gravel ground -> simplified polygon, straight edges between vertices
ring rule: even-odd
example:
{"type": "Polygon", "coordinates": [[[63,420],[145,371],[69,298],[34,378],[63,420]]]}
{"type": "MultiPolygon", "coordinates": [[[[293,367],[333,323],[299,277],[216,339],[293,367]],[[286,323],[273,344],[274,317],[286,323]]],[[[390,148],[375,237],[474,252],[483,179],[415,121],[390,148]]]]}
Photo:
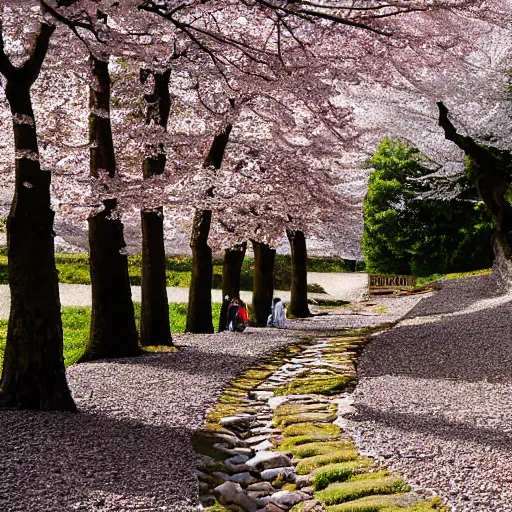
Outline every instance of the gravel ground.
{"type": "Polygon", "coordinates": [[[403,473],[410,482],[439,494],[458,512],[512,512],[512,376],[510,371],[512,359],[512,296],[499,295],[492,275],[445,282],[440,291],[420,302],[396,328],[375,336],[364,352],[359,368],[360,381],[355,394],[356,413],[349,425],[359,447],[363,452],[381,459],[390,469],[403,473]]]}
{"type": "Polygon", "coordinates": [[[381,316],[369,314],[349,314],[342,308],[327,316],[318,316],[311,319],[290,321],[287,329],[248,329],[244,334],[228,333],[209,335],[175,335],[174,340],[180,350],[176,353],[148,355],[138,358],[74,365],[68,369],[68,380],[79,409],[78,414],[2,411],[0,415],[0,429],[4,434],[0,447],[0,510],[8,512],[115,511],[139,510],[155,512],[161,510],[184,512],[194,510],[197,503],[197,484],[195,471],[198,461],[190,442],[190,434],[203,424],[205,413],[215,402],[225,385],[241,371],[272,350],[308,335],[336,329],[343,326],[358,327],[396,319],[415,305],[418,296],[399,299],[379,299],[376,304],[385,305],[389,311],[381,316]]]}

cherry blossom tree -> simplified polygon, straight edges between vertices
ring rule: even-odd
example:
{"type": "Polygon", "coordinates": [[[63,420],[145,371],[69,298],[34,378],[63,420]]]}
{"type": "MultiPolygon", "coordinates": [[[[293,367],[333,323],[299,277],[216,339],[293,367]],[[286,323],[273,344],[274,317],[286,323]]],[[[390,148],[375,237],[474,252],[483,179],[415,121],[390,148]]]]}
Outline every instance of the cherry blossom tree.
{"type": "MultiPolygon", "coordinates": [[[[377,136],[376,120],[384,124],[416,106],[405,105],[404,98],[422,102],[414,120],[427,119],[428,131],[417,130],[426,140],[432,133],[432,109],[435,91],[426,91],[429,79],[448,102],[450,67],[456,59],[476,70],[480,63],[471,38],[477,32],[482,42],[492,26],[497,39],[509,33],[510,2],[466,0],[436,0],[429,2],[346,1],[288,2],[274,0],[170,1],[127,0],[123,2],[83,0],[40,0],[40,4],[75,34],[75,42],[65,46],[67,55],[52,79],[62,80],[62,68],[73,66],[72,54],[87,52],[91,57],[93,84],[90,140],[83,151],[65,146],[57,133],[73,131],[61,121],[48,130],[57,140],[41,149],[48,168],[57,168],[54,190],[60,213],[76,217],[92,206],[98,206],[89,223],[112,227],[116,241],[107,248],[119,274],[118,284],[129,320],[125,337],[135,353],[136,339],[118,216],[163,205],[212,213],[217,248],[228,249],[249,239],[273,249],[287,232],[321,236],[331,229],[350,225],[357,206],[353,189],[365,180],[337,176],[340,195],[325,192],[331,185],[336,186],[333,169],[356,168],[371,144],[371,129],[377,136]],[[159,123],[125,123],[130,110],[145,109],[141,84],[129,91],[124,86],[138,81],[138,69],[142,66],[158,73],[164,49],[187,53],[171,75],[170,90],[175,96],[166,134],[159,123]],[[221,169],[203,163],[212,139],[231,123],[230,141],[221,169]],[[161,159],[160,144],[165,147],[166,171],[144,181],[139,165],[156,147],[161,159]],[[106,78],[114,70],[127,78],[113,85],[132,107],[113,111],[106,78]],[[234,124],[212,106],[224,104],[233,97],[243,110],[234,124]],[[87,149],[98,177],[84,179],[83,165],[87,149]],[[388,91],[395,91],[393,109],[381,109],[388,91]],[[342,208],[348,214],[344,222],[335,213],[342,208]],[[346,112],[350,117],[336,118],[335,111],[346,112]],[[467,36],[458,41],[467,21],[467,36]],[[338,98],[333,99],[332,86],[338,87],[338,98]],[[422,97],[409,92],[423,89],[422,97]],[[323,128],[311,128],[312,120],[323,128]],[[127,76],[136,68],[135,78],[127,76]],[[331,141],[322,130],[334,136],[331,141]]],[[[482,77],[467,71],[450,85],[466,93],[482,77]]],[[[27,194],[16,181],[15,206],[27,194]]],[[[1,7],[24,7],[28,4],[8,0],[1,7]]],[[[66,106],[82,112],[83,98],[66,106]]],[[[2,73],[9,83],[10,68],[5,59],[2,73]]],[[[54,313],[44,318],[59,330],[54,313]]],[[[49,98],[49,93],[41,81],[41,98],[49,98]]],[[[414,124],[409,121],[400,128],[409,132],[414,124]]],[[[261,318],[269,312],[261,305],[261,318]]]]}
{"type": "Polygon", "coordinates": [[[11,407],[50,410],[76,410],[67,385],[62,352],[63,344],[57,272],[55,265],[53,233],[53,212],[50,207],[50,174],[41,170],[34,113],[32,106],[30,90],[38,76],[47,53],[50,39],[56,27],[45,20],[36,21],[33,45],[26,59],[18,65],[9,58],[3,36],[3,15],[0,19],[0,72],[6,78],[5,94],[10,106],[13,124],[15,151],[15,193],[7,223],[8,239],[9,282],[11,293],[11,308],[0,390],[0,405],[11,407]]]}

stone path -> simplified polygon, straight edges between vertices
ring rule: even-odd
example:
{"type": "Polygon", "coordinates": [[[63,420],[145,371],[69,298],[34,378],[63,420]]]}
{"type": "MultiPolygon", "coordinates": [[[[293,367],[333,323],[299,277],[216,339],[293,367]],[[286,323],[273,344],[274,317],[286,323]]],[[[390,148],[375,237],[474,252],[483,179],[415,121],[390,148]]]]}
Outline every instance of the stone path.
{"type": "Polygon", "coordinates": [[[236,379],[221,398],[218,407],[209,413],[210,420],[202,431],[196,434],[203,442],[196,442],[197,449],[206,456],[199,474],[201,501],[205,507],[222,505],[227,508],[251,512],[290,512],[352,511],[381,509],[411,511],[437,510],[440,500],[413,491],[400,477],[392,475],[373,461],[359,456],[351,439],[342,429],[347,424],[344,416],[352,412],[351,383],[356,379],[355,363],[364,339],[357,335],[322,337],[285,355],[279,367],[244,397],[238,399],[239,406],[236,414],[222,416],[238,390],[251,386],[251,379],[272,367],[273,362],[259,366],[236,379]]]}

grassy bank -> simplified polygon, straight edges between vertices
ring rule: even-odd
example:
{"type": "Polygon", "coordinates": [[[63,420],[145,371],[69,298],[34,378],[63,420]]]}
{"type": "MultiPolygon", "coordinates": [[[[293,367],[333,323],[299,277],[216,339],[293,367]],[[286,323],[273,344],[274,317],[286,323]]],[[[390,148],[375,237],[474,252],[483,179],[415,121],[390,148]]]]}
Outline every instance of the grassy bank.
{"type": "MultiPolygon", "coordinates": [[[[89,265],[89,259],[87,254],[56,254],[56,262],[60,282],[74,284],[90,284],[89,265]]],[[[180,287],[189,287],[193,260],[189,257],[173,257],[166,260],[166,280],[167,286],[180,287]]],[[[289,290],[291,285],[291,265],[290,256],[277,255],[275,265],[275,288],[281,290],[289,290]]],[[[308,269],[312,272],[347,272],[347,265],[343,259],[311,258],[308,261],[308,269]]],[[[254,258],[246,258],[243,263],[241,275],[241,290],[252,291],[254,262],[254,258]]],[[[142,260],[141,254],[128,257],[130,281],[132,285],[141,285],[142,260]]],[[[213,288],[220,289],[222,285],[222,274],[223,260],[213,260],[213,288]]],[[[0,255],[0,284],[8,284],[7,257],[4,250],[0,255]]],[[[309,290],[318,292],[319,290],[309,290]]]]}
{"type": "MultiPolygon", "coordinates": [[[[66,367],[73,364],[80,356],[83,352],[89,335],[90,318],[91,308],[69,307],[62,308],[62,316],[64,339],[64,358],[66,367]]],[[[185,329],[187,307],[187,303],[170,303],[169,305],[171,324],[171,329],[173,333],[183,333],[185,329]]],[[[2,367],[7,331],[7,320],[0,320],[0,368],[2,367]]],[[[217,328],[221,305],[213,303],[212,308],[214,323],[214,327],[217,328]]],[[[140,303],[134,303],[137,326],[139,328],[140,314],[140,303]]]]}
{"type": "Polygon", "coordinates": [[[490,269],[485,269],[466,272],[455,273],[445,274],[434,274],[430,276],[424,277],[419,277],[417,281],[417,285],[420,286],[440,279],[444,279],[451,280],[464,278],[490,274],[492,273],[492,269],[488,268],[490,269]]]}

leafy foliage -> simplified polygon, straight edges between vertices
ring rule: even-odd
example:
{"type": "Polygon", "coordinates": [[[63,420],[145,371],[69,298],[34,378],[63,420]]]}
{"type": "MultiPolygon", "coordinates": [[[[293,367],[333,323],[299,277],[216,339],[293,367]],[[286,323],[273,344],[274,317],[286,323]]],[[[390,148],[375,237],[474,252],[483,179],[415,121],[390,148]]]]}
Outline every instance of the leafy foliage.
{"type": "Polygon", "coordinates": [[[431,171],[425,167],[422,157],[418,150],[399,141],[386,138],[380,145],[368,164],[375,169],[370,175],[368,192],[364,204],[364,231],[362,245],[368,271],[375,272],[424,276],[436,273],[463,272],[492,266],[493,255],[490,239],[494,228],[492,217],[483,204],[476,201],[476,191],[466,182],[459,182],[463,192],[456,198],[449,200],[421,198],[420,194],[425,193],[429,188],[426,177],[431,171]]]}

